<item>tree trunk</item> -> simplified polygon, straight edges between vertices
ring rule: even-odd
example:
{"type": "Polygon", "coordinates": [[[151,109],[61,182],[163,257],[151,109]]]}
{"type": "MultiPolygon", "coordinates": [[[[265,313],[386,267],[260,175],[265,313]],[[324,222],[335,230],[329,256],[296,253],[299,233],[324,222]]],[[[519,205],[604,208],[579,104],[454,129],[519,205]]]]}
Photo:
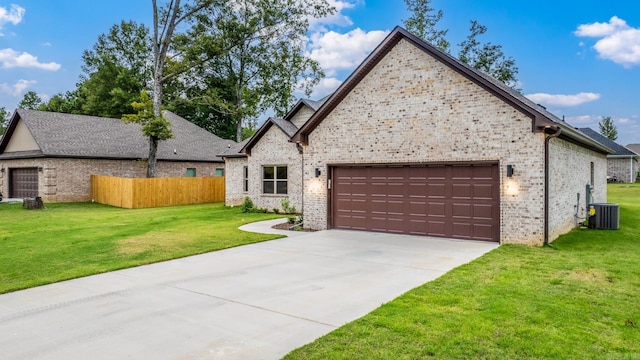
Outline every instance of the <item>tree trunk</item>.
{"type": "Polygon", "coordinates": [[[156,164],[157,160],[156,157],[158,145],[158,140],[150,136],[149,141],[149,155],[147,163],[147,178],[154,178],[156,175],[156,164]]]}
{"type": "Polygon", "coordinates": [[[242,92],[240,86],[236,91],[236,112],[235,116],[236,126],[236,139],[237,143],[242,142],[242,132],[243,120],[241,115],[243,101],[242,96],[242,92]]]}

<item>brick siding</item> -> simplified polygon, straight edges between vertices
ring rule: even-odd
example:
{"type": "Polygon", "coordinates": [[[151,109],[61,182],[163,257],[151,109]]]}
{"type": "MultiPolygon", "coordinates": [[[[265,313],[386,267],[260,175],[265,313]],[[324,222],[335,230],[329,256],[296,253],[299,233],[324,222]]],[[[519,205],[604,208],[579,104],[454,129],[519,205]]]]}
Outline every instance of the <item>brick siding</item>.
{"type": "MultiPolygon", "coordinates": [[[[72,158],[37,158],[35,159],[0,160],[0,167],[6,171],[0,173],[0,189],[5,197],[9,197],[9,170],[13,168],[42,168],[42,172],[39,172],[39,194],[45,202],[58,202],[91,201],[90,174],[126,177],[146,177],[146,163],[133,160],[76,159],[72,158]]],[[[223,163],[176,162],[158,161],[156,170],[158,177],[182,177],[186,175],[187,168],[196,168],[196,176],[215,176],[216,169],[224,169],[223,163]]]]}
{"type": "Polygon", "coordinates": [[[415,163],[493,161],[499,162],[501,211],[500,230],[502,243],[542,244],[544,236],[544,134],[531,132],[531,119],[402,39],[309,135],[309,143],[304,149],[304,205],[305,225],[315,229],[326,229],[328,211],[327,166],[337,164],[415,163]],[[506,179],[506,164],[515,165],[515,173],[512,178],[506,179]],[[316,179],[312,171],[316,168],[322,168],[322,176],[316,179]]]}

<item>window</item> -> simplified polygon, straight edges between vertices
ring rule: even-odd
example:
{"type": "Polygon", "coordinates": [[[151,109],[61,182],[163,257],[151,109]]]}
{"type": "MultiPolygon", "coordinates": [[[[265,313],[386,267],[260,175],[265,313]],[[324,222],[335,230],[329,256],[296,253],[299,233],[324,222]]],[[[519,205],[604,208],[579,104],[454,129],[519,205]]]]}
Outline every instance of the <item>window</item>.
{"type": "Polygon", "coordinates": [[[188,177],[195,177],[196,175],[196,169],[194,168],[187,168],[186,175],[188,177]]]}
{"type": "Polygon", "coordinates": [[[217,168],[215,172],[215,176],[224,176],[224,169],[220,168],[217,168]]]}
{"type": "Polygon", "coordinates": [[[263,169],[263,194],[287,194],[287,166],[264,166],[263,169]]]}
{"type": "Polygon", "coordinates": [[[248,192],[248,187],[249,189],[248,183],[249,185],[248,176],[248,166],[244,166],[243,169],[243,190],[244,192],[248,192]]]}

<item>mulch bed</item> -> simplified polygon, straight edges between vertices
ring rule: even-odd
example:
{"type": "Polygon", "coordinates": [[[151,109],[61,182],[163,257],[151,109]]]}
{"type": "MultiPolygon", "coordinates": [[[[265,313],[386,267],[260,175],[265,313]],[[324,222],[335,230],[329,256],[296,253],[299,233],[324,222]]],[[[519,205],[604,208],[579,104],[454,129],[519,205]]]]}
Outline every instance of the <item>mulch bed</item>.
{"type": "Polygon", "coordinates": [[[290,229],[291,224],[287,223],[289,222],[286,222],[272,226],[272,228],[282,230],[294,231],[298,231],[311,232],[316,230],[308,229],[303,227],[297,230],[293,229],[290,229]]]}

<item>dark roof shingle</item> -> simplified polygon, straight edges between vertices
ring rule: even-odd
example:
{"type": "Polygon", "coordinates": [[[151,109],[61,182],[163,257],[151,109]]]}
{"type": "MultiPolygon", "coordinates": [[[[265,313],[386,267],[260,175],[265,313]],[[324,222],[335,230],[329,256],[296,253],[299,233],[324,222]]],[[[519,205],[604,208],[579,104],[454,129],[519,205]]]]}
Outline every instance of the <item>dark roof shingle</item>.
{"type": "Polygon", "coordinates": [[[597,141],[615,152],[609,155],[615,156],[630,156],[628,157],[639,156],[635,152],[619,144],[590,128],[578,128],[578,130],[593,139],[597,141]]]}
{"type": "MultiPolygon", "coordinates": [[[[95,158],[128,159],[140,159],[148,157],[148,139],[142,135],[140,124],[126,123],[118,119],[30,110],[18,109],[11,122],[22,120],[39,146],[43,156],[62,157],[95,158]]],[[[173,138],[159,142],[157,156],[158,160],[195,161],[223,161],[218,155],[229,145],[235,145],[233,141],[225,140],[166,110],[163,115],[171,124],[173,138]]],[[[9,139],[7,138],[2,141],[0,148],[3,152],[9,139]]],[[[0,157],[11,157],[12,153],[2,153],[0,157]]]]}

